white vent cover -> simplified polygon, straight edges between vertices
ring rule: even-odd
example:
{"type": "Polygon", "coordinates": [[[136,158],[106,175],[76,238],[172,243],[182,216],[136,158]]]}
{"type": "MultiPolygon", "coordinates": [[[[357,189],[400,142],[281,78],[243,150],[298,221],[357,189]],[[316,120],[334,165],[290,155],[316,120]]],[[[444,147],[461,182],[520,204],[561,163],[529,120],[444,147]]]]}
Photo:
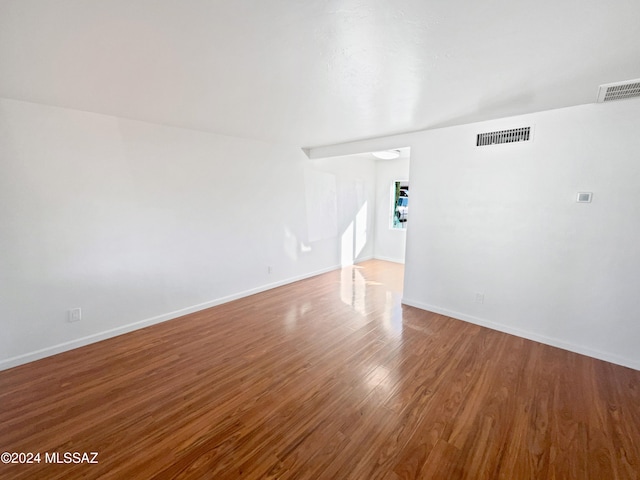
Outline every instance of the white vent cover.
{"type": "Polygon", "coordinates": [[[597,103],[608,102],[608,101],[631,98],[640,97],[640,79],[635,79],[622,82],[601,85],[598,92],[597,103]]]}
{"type": "Polygon", "coordinates": [[[481,133],[477,135],[476,146],[484,146],[488,145],[510,143],[528,141],[531,139],[531,127],[521,127],[523,128],[518,128],[493,132],[481,133]]]}

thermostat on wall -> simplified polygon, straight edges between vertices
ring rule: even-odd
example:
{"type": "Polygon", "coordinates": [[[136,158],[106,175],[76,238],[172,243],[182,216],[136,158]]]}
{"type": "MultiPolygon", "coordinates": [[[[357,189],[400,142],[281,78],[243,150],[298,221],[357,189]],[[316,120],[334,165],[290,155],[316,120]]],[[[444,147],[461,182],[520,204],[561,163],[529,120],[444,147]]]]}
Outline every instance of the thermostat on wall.
{"type": "Polygon", "coordinates": [[[579,203],[590,203],[592,200],[592,192],[578,192],[576,201],[579,203]]]}

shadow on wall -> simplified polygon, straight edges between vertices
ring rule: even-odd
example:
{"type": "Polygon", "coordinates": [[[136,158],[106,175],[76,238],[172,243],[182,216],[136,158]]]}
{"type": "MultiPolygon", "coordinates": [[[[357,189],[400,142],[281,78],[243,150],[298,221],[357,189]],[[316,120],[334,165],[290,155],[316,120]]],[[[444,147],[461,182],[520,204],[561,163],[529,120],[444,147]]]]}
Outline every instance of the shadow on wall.
{"type": "MultiPolygon", "coordinates": [[[[366,200],[356,215],[354,220],[350,222],[341,236],[340,245],[340,265],[345,266],[352,265],[365,248],[367,241],[367,221],[368,209],[366,200]]],[[[284,236],[284,249],[286,254],[291,260],[297,261],[300,253],[309,253],[312,249],[311,242],[307,245],[303,241],[299,240],[293,232],[287,227],[285,227],[284,236]]]]}
{"type": "Polygon", "coordinates": [[[284,250],[287,257],[294,261],[298,260],[300,254],[308,253],[312,251],[311,245],[306,245],[303,241],[299,240],[289,227],[285,226],[284,229],[284,250]]]}
{"type": "Polygon", "coordinates": [[[364,249],[367,243],[368,217],[368,203],[366,197],[364,180],[353,180],[349,187],[338,191],[338,184],[336,174],[312,170],[307,170],[305,174],[305,195],[309,245],[320,240],[339,238],[340,262],[341,266],[352,265],[364,249]],[[340,235],[338,225],[348,225],[340,235]],[[340,198],[340,210],[338,206],[338,198],[340,198]]]}

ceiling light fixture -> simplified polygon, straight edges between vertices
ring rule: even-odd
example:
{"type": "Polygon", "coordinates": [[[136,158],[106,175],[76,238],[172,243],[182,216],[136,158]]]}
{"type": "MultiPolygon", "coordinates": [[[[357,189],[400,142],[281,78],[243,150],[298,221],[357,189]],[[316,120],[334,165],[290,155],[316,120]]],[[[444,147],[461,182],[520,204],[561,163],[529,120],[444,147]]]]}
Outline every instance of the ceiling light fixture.
{"type": "Polygon", "coordinates": [[[389,150],[385,151],[381,151],[373,152],[372,153],[373,156],[379,159],[387,160],[394,159],[398,158],[400,155],[400,150],[389,150]]]}

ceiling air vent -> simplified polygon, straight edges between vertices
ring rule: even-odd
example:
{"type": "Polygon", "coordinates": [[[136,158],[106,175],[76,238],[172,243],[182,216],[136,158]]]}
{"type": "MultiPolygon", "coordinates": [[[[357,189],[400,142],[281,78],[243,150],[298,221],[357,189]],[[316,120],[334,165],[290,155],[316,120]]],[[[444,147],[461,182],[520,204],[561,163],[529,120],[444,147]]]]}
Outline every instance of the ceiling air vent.
{"type": "Polygon", "coordinates": [[[640,79],[635,79],[622,82],[601,85],[599,88],[597,102],[599,103],[628,98],[640,97],[640,79]]]}
{"type": "Polygon", "coordinates": [[[477,135],[476,146],[481,146],[519,142],[528,141],[531,139],[531,127],[525,127],[519,128],[485,133],[481,133],[477,135]]]}

